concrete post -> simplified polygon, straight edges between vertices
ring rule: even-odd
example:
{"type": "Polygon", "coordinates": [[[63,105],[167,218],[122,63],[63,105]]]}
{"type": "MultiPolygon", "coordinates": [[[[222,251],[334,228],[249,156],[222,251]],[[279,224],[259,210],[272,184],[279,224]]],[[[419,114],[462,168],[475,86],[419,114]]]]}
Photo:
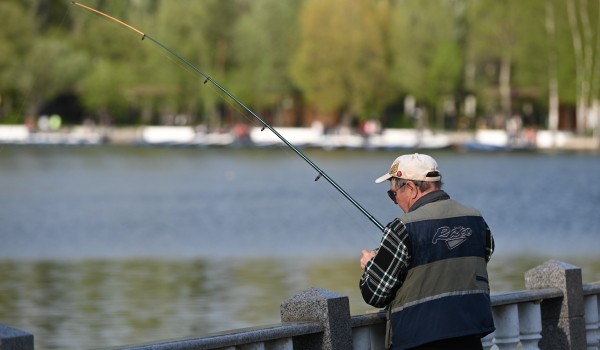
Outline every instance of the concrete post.
{"type": "Polygon", "coordinates": [[[316,322],[322,325],[324,331],[320,334],[311,336],[299,337],[294,339],[294,348],[301,349],[345,350],[352,348],[352,334],[351,321],[348,297],[320,288],[311,288],[285,301],[281,305],[281,318],[282,322],[316,322]]]}
{"type": "Polygon", "coordinates": [[[563,298],[559,298],[543,300],[541,304],[542,326],[542,338],[539,344],[541,350],[561,350],[568,349],[577,350],[586,348],[586,341],[582,277],[581,268],[559,261],[551,260],[526,272],[525,277],[526,289],[559,288],[563,293],[563,298]]]}
{"type": "Polygon", "coordinates": [[[34,350],[34,346],[33,335],[24,331],[1,324],[0,325],[0,350],[34,350]]]}

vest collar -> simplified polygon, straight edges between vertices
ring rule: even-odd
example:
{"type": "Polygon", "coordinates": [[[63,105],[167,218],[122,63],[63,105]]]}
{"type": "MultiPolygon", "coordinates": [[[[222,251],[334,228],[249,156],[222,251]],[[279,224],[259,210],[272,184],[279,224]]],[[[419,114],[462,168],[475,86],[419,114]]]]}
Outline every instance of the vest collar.
{"type": "Polygon", "coordinates": [[[441,190],[437,190],[432,192],[428,193],[420,198],[409,208],[409,212],[411,212],[427,204],[441,200],[446,200],[450,198],[450,197],[445,191],[441,190]]]}

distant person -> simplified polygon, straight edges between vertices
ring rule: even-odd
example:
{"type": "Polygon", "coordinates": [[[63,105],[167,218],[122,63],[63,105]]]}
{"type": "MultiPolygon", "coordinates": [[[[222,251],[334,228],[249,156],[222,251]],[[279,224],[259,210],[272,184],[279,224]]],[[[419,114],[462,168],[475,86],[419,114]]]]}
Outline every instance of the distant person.
{"type": "Polygon", "coordinates": [[[465,206],[453,200],[442,189],[442,177],[435,160],[427,155],[415,153],[398,157],[393,163],[388,173],[376,179],[375,183],[390,182],[389,198],[403,210],[404,214],[390,222],[385,228],[379,249],[372,251],[363,250],[360,265],[364,272],[360,281],[360,289],[365,302],[375,307],[385,307],[387,315],[386,348],[396,349],[458,349],[463,350],[482,349],[481,338],[495,330],[490,299],[487,266],[494,249],[494,240],[489,228],[479,211],[465,206]]]}
{"type": "Polygon", "coordinates": [[[62,123],[62,119],[59,115],[55,114],[54,114],[52,115],[51,115],[48,121],[48,125],[51,131],[58,131],[60,128],[62,123]]]}

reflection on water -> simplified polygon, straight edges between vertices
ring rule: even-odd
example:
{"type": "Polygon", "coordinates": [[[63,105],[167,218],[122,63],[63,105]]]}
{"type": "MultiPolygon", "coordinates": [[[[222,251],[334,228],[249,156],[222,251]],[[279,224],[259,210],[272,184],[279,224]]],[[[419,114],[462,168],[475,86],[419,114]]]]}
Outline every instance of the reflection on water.
{"type": "MultiPolygon", "coordinates": [[[[279,322],[279,307],[282,301],[311,286],[324,288],[349,296],[351,311],[355,315],[373,310],[362,301],[357,286],[359,273],[357,260],[337,259],[318,261],[252,258],[214,261],[196,260],[112,260],[17,262],[0,262],[0,318],[2,322],[35,333],[36,349],[89,349],[170,339],[190,337],[231,329],[270,324],[279,322]]],[[[546,260],[533,257],[500,258],[490,263],[490,275],[493,292],[523,289],[523,272],[546,260]]],[[[578,261],[568,261],[583,267],[584,282],[600,281],[600,260],[585,259],[578,261]]]]}
{"type": "MultiPolygon", "coordinates": [[[[277,150],[228,150],[108,147],[88,148],[47,148],[13,147],[0,149],[0,322],[35,333],[36,349],[89,349],[193,336],[225,330],[279,322],[279,303],[310,287],[322,287],[349,297],[352,314],[363,313],[372,309],[363,302],[358,289],[360,249],[377,246],[381,233],[324,180],[314,182],[315,172],[295,155],[277,150]]],[[[584,282],[600,281],[600,259],[597,253],[600,242],[600,183],[589,176],[600,172],[599,155],[590,154],[469,154],[441,151],[434,153],[444,175],[445,187],[452,197],[480,209],[492,229],[498,246],[489,267],[492,292],[524,289],[523,273],[552,257],[582,267],[584,282]]],[[[372,184],[397,156],[396,152],[326,152],[309,149],[308,155],[356,200],[385,224],[399,213],[387,197],[383,187],[372,184]]]]}

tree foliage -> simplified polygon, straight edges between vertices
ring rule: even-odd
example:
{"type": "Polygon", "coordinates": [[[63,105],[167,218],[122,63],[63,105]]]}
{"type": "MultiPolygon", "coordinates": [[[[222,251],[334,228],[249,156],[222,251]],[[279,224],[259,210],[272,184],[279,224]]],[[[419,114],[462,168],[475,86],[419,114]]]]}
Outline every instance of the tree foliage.
{"type": "Polygon", "coordinates": [[[291,56],[298,42],[297,23],[297,12],[301,2],[297,0],[280,1],[276,0],[258,0],[248,2],[247,7],[236,26],[233,51],[235,63],[231,81],[235,80],[234,89],[239,97],[251,104],[258,109],[277,109],[280,104],[294,92],[294,88],[289,71],[291,56]]]}
{"type": "MultiPolygon", "coordinates": [[[[539,117],[534,122],[544,126],[548,105],[550,80],[555,82],[558,99],[563,106],[578,106],[582,113],[589,113],[593,104],[600,99],[600,4],[587,0],[369,0],[203,0],[131,0],[114,1],[88,0],[87,4],[129,23],[162,42],[215,79],[251,107],[274,117],[275,122],[285,122],[280,116],[293,100],[315,115],[333,117],[336,123],[349,124],[355,120],[378,119],[394,110],[394,118],[402,118],[401,102],[408,95],[414,96],[421,107],[443,117],[449,100],[460,116],[465,95],[477,96],[478,116],[485,118],[498,112],[506,116],[523,112],[524,105],[534,106],[539,117]]],[[[211,92],[200,77],[154,45],[140,41],[137,34],[107,19],[72,6],[69,0],[5,0],[0,3],[3,24],[0,28],[0,123],[32,117],[63,94],[75,95],[88,116],[120,123],[172,123],[174,115],[184,115],[188,124],[206,123],[209,127],[216,128],[241,121],[226,111],[232,110],[218,93],[211,92]]]]}
{"type": "Polygon", "coordinates": [[[343,0],[308,0],[300,14],[300,24],[301,34],[300,43],[291,67],[294,80],[303,92],[310,104],[325,112],[339,112],[365,118],[380,110],[387,101],[389,87],[387,54],[382,24],[387,5],[385,1],[360,0],[348,2],[343,0]]]}
{"type": "Polygon", "coordinates": [[[438,97],[453,93],[459,82],[462,66],[459,43],[459,38],[455,29],[456,16],[453,16],[453,3],[448,1],[426,0],[418,2],[404,1],[398,3],[394,10],[394,19],[391,30],[391,45],[394,61],[392,73],[397,85],[403,90],[428,103],[435,104],[438,97]]]}

